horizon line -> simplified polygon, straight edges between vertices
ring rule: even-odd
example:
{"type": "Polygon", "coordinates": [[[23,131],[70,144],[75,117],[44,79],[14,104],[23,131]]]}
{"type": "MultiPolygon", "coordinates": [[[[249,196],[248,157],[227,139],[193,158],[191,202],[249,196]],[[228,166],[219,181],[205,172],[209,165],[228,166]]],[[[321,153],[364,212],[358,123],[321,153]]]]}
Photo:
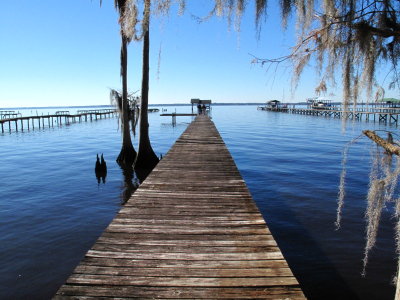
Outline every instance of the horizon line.
{"type": "MultiPolygon", "coordinates": [[[[96,105],[66,105],[44,106],[23,106],[17,107],[19,106],[9,107],[0,107],[0,110],[19,109],[40,109],[67,108],[71,108],[94,107],[112,107],[115,105],[107,104],[98,104],[96,105]]],[[[211,104],[213,105],[264,105],[268,102],[264,101],[266,102],[215,102],[211,104]]],[[[189,103],[159,103],[157,104],[149,104],[149,108],[151,106],[190,106],[193,104],[189,103]]],[[[294,104],[300,104],[304,102],[289,102],[287,103],[294,104]]]]}

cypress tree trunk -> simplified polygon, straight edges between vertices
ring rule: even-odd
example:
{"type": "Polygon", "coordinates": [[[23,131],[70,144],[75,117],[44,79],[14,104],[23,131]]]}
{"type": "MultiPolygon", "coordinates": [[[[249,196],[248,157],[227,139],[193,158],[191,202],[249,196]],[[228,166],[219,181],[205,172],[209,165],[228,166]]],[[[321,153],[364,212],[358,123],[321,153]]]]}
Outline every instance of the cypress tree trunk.
{"type": "Polygon", "coordinates": [[[397,273],[396,288],[395,296],[394,300],[400,300],[400,268],[399,259],[398,261],[397,273]]]}
{"type": "Polygon", "coordinates": [[[122,35],[121,58],[121,66],[122,88],[122,115],[121,119],[122,127],[122,147],[119,155],[117,159],[118,164],[122,167],[127,167],[132,166],[136,158],[137,154],[133,146],[130,133],[129,112],[127,85],[127,45],[128,43],[127,38],[122,35]]]}
{"type": "Polygon", "coordinates": [[[142,90],[140,117],[139,147],[138,152],[137,158],[135,164],[135,171],[146,170],[147,175],[156,165],[159,161],[151,146],[149,135],[148,110],[148,101],[149,79],[149,30],[150,26],[149,26],[144,36],[143,47],[143,57],[142,90]]]}

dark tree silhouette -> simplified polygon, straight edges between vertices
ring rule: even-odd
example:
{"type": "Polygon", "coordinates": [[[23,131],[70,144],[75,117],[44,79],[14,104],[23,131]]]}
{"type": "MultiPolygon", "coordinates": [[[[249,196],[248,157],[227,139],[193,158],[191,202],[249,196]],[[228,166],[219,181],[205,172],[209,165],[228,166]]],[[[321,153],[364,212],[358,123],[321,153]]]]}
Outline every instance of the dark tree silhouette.
{"type": "Polygon", "coordinates": [[[146,170],[149,172],[156,166],[159,161],[151,146],[149,135],[148,110],[149,75],[149,60],[150,38],[150,12],[151,0],[145,0],[144,19],[143,23],[145,23],[147,28],[144,28],[143,47],[143,67],[142,78],[141,101],[140,120],[139,143],[138,153],[135,165],[135,170],[146,170]]]}
{"type": "Polygon", "coordinates": [[[122,107],[121,111],[122,115],[121,119],[122,131],[122,147],[119,155],[117,159],[118,164],[119,164],[123,167],[131,166],[136,158],[137,154],[133,146],[130,133],[130,129],[129,114],[130,113],[128,100],[127,73],[128,53],[127,46],[131,40],[131,38],[125,29],[125,24],[123,20],[128,15],[129,11],[129,0],[114,0],[115,7],[119,13],[120,18],[119,21],[120,25],[121,43],[121,66],[122,88],[122,107]]]}

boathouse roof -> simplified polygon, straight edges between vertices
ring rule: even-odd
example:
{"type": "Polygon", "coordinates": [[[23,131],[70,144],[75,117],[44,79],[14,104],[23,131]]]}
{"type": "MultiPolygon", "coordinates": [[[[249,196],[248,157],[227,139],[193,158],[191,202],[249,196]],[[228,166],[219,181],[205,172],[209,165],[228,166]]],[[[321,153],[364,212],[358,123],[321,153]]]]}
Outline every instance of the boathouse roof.
{"type": "Polygon", "coordinates": [[[199,104],[197,103],[206,104],[210,104],[213,102],[210,100],[202,100],[198,98],[192,98],[191,100],[191,104],[199,104]]]}

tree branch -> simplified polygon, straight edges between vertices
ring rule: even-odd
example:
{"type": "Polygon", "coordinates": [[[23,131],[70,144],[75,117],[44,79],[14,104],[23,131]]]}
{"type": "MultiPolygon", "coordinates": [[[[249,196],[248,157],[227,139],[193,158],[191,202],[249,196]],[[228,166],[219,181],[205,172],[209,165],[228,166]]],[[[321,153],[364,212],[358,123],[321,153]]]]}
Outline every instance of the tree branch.
{"type": "Polygon", "coordinates": [[[388,153],[398,155],[396,156],[400,156],[400,147],[380,137],[373,131],[368,130],[364,130],[363,133],[369,138],[377,144],[386,150],[388,153]]]}

